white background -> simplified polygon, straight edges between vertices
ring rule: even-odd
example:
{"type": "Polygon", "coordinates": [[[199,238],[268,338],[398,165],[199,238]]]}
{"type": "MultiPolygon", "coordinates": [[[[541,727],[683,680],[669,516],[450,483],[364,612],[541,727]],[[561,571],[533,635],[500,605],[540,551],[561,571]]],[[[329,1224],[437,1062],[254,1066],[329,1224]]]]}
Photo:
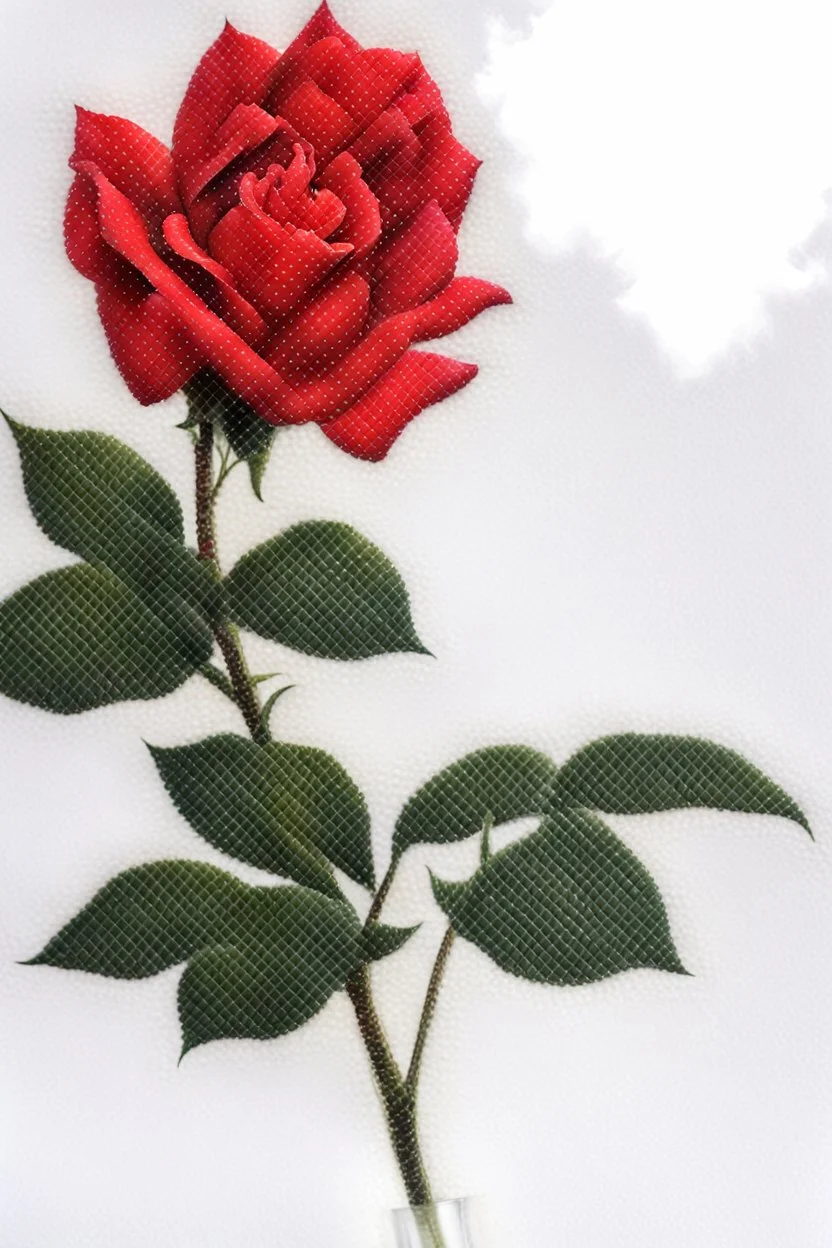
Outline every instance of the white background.
{"type": "MultiPolygon", "coordinates": [[[[576,991],[533,987],[505,976],[459,941],[426,1059],[423,1118],[425,1148],[439,1195],[479,1194],[478,1248],[821,1248],[832,1241],[832,302],[827,276],[832,244],[823,193],[832,182],[832,94],[823,3],[471,0],[340,0],[336,14],[363,42],[419,49],[444,91],[460,137],[485,160],[461,236],[461,269],[509,285],[516,305],[487,313],[447,343],[447,351],[482,364],[474,385],[418,419],[381,466],[352,462],[310,428],[280,436],[260,506],[235,474],[220,509],[224,562],[291,521],[313,516],[351,521],[389,552],[410,585],[418,630],[438,659],[408,655],[338,666],[252,643],[256,665],[280,667],[298,685],[275,712],[282,736],[330,748],[368,793],[382,866],[399,806],[431,772],[478,744],[525,740],[561,758],[592,736],[624,729],[698,732],[743,750],[794,794],[810,815],[818,842],[781,820],[698,812],[613,821],[660,882],[689,979],[642,971],[576,991]]],[[[192,834],[167,801],[141,739],[171,745],[239,725],[219,694],[193,681],[165,701],[104,709],[71,720],[0,702],[3,811],[0,976],[0,1241],[11,1248],[382,1248],[391,1242],[384,1211],[402,1197],[348,1004],[337,998],[306,1029],[277,1043],[213,1043],[177,1066],[176,973],[130,984],[20,965],[115,871],[160,856],[219,858],[192,834]]],[[[188,503],[190,467],[180,401],[140,410],[114,372],[94,312],[92,291],[63,258],[60,224],[74,103],[129,116],[166,139],[192,66],[228,17],[282,47],[311,12],[300,0],[4,0],[0,116],[0,402],[18,420],[109,431],[126,440],[165,473],[188,503]]],[[[413,853],[391,898],[390,919],[426,923],[406,951],[376,972],[397,1050],[405,1056],[441,922],[428,894],[426,860],[449,876],[465,873],[470,848],[413,853]]],[[[10,436],[0,436],[1,589],[68,560],[38,532],[26,508],[10,436]]]]}

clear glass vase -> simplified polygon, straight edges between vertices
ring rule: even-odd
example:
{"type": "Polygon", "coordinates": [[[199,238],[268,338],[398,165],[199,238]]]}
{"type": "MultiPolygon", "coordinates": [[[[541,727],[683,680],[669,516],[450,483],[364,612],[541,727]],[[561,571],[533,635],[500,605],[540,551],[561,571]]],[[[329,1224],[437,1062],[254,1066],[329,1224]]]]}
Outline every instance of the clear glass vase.
{"type": "Polygon", "coordinates": [[[442,1200],[429,1205],[402,1208],[394,1211],[393,1216],[396,1235],[396,1248],[473,1248],[468,1226],[467,1199],[442,1200]]]}

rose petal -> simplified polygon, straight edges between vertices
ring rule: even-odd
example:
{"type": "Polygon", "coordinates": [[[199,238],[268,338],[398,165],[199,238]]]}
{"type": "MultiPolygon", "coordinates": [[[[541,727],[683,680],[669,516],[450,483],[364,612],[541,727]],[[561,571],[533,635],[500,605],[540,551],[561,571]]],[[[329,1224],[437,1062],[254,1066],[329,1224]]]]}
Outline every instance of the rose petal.
{"type": "Polygon", "coordinates": [[[214,279],[217,310],[230,327],[252,346],[260,346],[268,334],[268,327],[254,307],[235,289],[231,275],[226,269],[197,245],[191,234],[186,217],[181,214],[171,214],[163,224],[164,239],[177,255],[197,266],[214,279]]]}
{"type": "Polygon", "coordinates": [[[318,41],[336,36],[345,46],[354,50],[360,50],[361,46],[334,18],[327,2],[323,1],[313,15],[284,53],[284,59],[293,60],[298,54],[318,41]]]}
{"type": "Polygon", "coordinates": [[[284,401],[294,399],[293,391],[268,363],[254,351],[219,317],[212,312],[157,254],[150,243],[145,225],[134,206],[90,162],[78,170],[88,176],[96,191],[98,218],[103,239],[164,297],[204,363],[214,368],[233,391],[246,401],[264,418],[275,424],[292,423],[292,416],[284,412],[284,401]]]}
{"type": "Polygon", "coordinates": [[[329,189],[321,188],[314,197],[308,197],[299,204],[295,217],[295,224],[302,228],[313,232],[323,239],[328,239],[344,221],[347,212],[346,205],[329,189]]]}
{"type": "Polygon", "coordinates": [[[430,116],[437,117],[449,130],[451,126],[450,118],[445,106],[438,86],[425,69],[419,57],[417,57],[418,69],[413,79],[408,85],[408,89],[396,99],[396,105],[405,116],[412,126],[416,126],[430,116]]]}
{"type": "Polygon", "coordinates": [[[256,104],[239,104],[217,131],[214,140],[215,154],[192,168],[187,175],[182,177],[182,186],[188,205],[237,158],[260,147],[286,126],[280,119],[272,117],[256,104]]]}
{"type": "Polygon", "coordinates": [[[457,240],[449,221],[436,202],[431,200],[416,215],[380,252],[376,270],[376,284],[373,294],[374,309],[381,316],[413,308],[429,299],[452,279],[458,256],[457,240]]]}
{"type": "MultiPolygon", "coordinates": [[[[176,119],[173,142],[173,159],[180,185],[187,199],[192,199],[205,183],[204,169],[218,154],[218,133],[239,105],[261,105],[268,94],[279,58],[278,53],[263,41],[241,33],[227,22],[222,33],[203,56],[190,81],[176,119]]],[[[257,145],[257,133],[254,127],[249,134],[251,145],[257,145]]]]}
{"type": "Polygon", "coordinates": [[[171,154],[164,144],[139,126],[124,118],[96,113],[78,106],[74,152],[70,164],[92,160],[122,193],[128,196],[147,220],[155,225],[171,212],[179,211],[181,207],[176,189],[171,154]]]}
{"type": "Polygon", "coordinates": [[[513,302],[508,291],[496,284],[473,277],[459,277],[453,279],[438,296],[416,309],[416,327],[412,341],[418,342],[446,335],[460,328],[489,307],[513,302]]]}
{"type": "Polygon", "coordinates": [[[82,274],[95,283],[99,315],[116,365],[134,396],[143,404],[155,403],[168,397],[187,382],[202,362],[202,357],[184,333],[181,321],[171,313],[171,309],[148,285],[144,278],[102,238],[97,211],[97,193],[89,177],[83,172],[76,176],[69,194],[65,218],[65,232],[67,252],[71,261],[82,274]]]}
{"type": "Polygon", "coordinates": [[[330,37],[317,42],[301,53],[297,64],[324,92],[346,110],[357,123],[365,126],[389,105],[395,97],[418,73],[419,61],[415,56],[388,49],[371,49],[364,51],[347,48],[337,37],[330,37]]]}
{"type": "Polygon", "coordinates": [[[322,425],[322,432],[343,450],[355,457],[376,462],[383,458],[406,425],[426,407],[449,396],[472,380],[478,371],[477,366],[427,352],[408,351],[390,371],[358,402],[337,419],[322,425]]]}
{"type": "Polygon", "coordinates": [[[380,201],[384,222],[392,226],[407,219],[430,199],[435,199],[446,214],[454,230],[458,230],[481,162],[460,143],[439,118],[429,116],[419,129],[418,137],[419,151],[414,155],[407,149],[400,147],[371,169],[365,169],[366,180],[380,201]]]}
{"type": "Polygon", "coordinates": [[[387,319],[368,334],[332,369],[319,378],[290,387],[291,393],[283,398],[282,409],[293,423],[320,422],[334,418],[349,408],[402,357],[410,343],[413,326],[413,313],[404,313],[387,319]]]}
{"type": "Polygon", "coordinates": [[[283,333],[271,344],[266,357],[279,371],[307,369],[314,364],[330,368],[366,327],[370,303],[370,290],[368,282],[355,273],[348,272],[340,276],[294,319],[283,333]]]}
{"type": "Polygon", "coordinates": [[[302,299],[312,287],[322,280],[351,249],[348,244],[331,245],[307,230],[291,230],[279,224],[254,205],[242,203],[225,215],[210,234],[208,251],[226,267],[238,287],[265,318],[270,319],[281,316],[302,299]]]}
{"type": "Polygon", "coordinates": [[[332,241],[346,241],[353,245],[356,258],[361,258],[371,250],[381,235],[381,221],[378,201],[363,179],[361,166],[350,153],[344,152],[333,159],[318,178],[318,186],[332,191],[346,207],[346,218],[332,241]]]}
{"type": "Polygon", "coordinates": [[[102,239],[98,221],[96,192],[88,177],[84,173],[76,175],[69,191],[64,218],[64,235],[67,254],[74,267],[89,280],[98,281],[106,279],[112,272],[115,257],[113,251],[102,239]]]}
{"type": "Polygon", "coordinates": [[[365,175],[370,168],[383,159],[402,164],[409,170],[420,154],[420,144],[409,122],[396,106],[390,106],[376,119],[351,146],[350,151],[365,171],[365,175]]]}
{"type": "Polygon", "coordinates": [[[119,276],[97,284],[98,310],[115,363],[134,397],[145,406],[167,399],[183,386],[204,363],[204,357],[185,332],[181,319],[165,297],[146,286],[134,269],[122,260],[119,276]]]}
{"type": "Polygon", "coordinates": [[[316,85],[310,78],[298,86],[280,105],[280,114],[306,139],[311,143],[320,162],[324,163],[336,152],[342,149],[355,134],[357,126],[351,115],[316,85]]]}

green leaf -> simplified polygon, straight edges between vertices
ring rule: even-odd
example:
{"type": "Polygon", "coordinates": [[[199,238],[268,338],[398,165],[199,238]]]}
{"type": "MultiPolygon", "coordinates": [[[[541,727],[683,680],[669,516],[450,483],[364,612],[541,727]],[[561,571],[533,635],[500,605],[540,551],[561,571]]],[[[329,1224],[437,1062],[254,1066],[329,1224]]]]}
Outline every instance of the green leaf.
{"type": "Polygon", "coordinates": [[[359,959],[361,929],[352,907],[298,886],[271,888],[253,887],[206,863],[168,860],[130,869],[109,882],[30,962],[124,978],[142,978],[188,960],[178,991],[184,1052],[206,1041],[226,1036],[267,1038],[290,1032],[316,1013],[344,983],[359,959]]]}
{"type": "Polygon", "coordinates": [[[333,863],[353,879],[371,889],[374,884],[369,817],[362,795],[341,765],[321,749],[274,742],[263,747],[236,735],[222,733],[192,745],[170,749],[150,747],[161,776],[178,810],[204,840],[235,858],[335,896],[341,896],[329,863],[333,863]]]}
{"type": "Polygon", "coordinates": [[[633,814],[692,807],[775,815],[791,819],[809,831],[807,817],[784,791],[738,753],[707,740],[694,737],[629,733],[602,738],[578,750],[561,768],[552,798],[556,807],[585,807],[610,813],[633,814]]]}
{"type": "Polygon", "coordinates": [[[335,992],[342,988],[357,964],[360,930],[354,911],[348,905],[328,899],[308,890],[294,887],[251,890],[260,893],[244,938],[205,949],[190,960],[180,982],[178,995],[184,1054],[198,1045],[220,1038],[271,1039],[296,1029],[318,1012],[335,992]]]}
{"type": "Polygon", "coordinates": [[[241,399],[229,393],[227,400],[223,399],[219,422],[233,452],[239,458],[251,461],[265,456],[267,461],[277,429],[261,418],[241,399]]]}
{"type": "Polygon", "coordinates": [[[393,846],[394,857],[399,857],[411,844],[455,842],[480,832],[488,818],[494,825],[546,811],[549,792],[558,770],[548,757],[527,746],[507,745],[484,748],[464,757],[438,773],[410,798],[396,824],[393,846]]]}
{"type": "Polygon", "coordinates": [[[379,960],[397,951],[415,934],[420,925],[402,928],[373,922],[362,929],[361,946],[361,961],[372,961],[379,960]]]}
{"type": "Polygon", "coordinates": [[[266,700],[262,707],[261,718],[265,730],[268,734],[269,729],[271,713],[277,701],[287,692],[295,688],[295,685],[286,685],[272,692],[266,700]]]}
{"type": "Polygon", "coordinates": [[[30,582],[0,604],[0,693],[56,713],[69,714],[120,701],[157,698],[176,690],[195,670],[162,623],[119,578],[106,569],[80,564],[50,572],[30,582]]]}
{"type": "Polygon", "coordinates": [[[227,934],[228,924],[233,922],[247,886],[220,869],[202,862],[173,860],[156,862],[127,870],[108,882],[72,920],[29,962],[85,971],[115,978],[144,978],[182,962],[209,942],[227,934]]]}
{"type": "Polygon", "coordinates": [[[261,636],[300,651],[321,657],[353,660],[396,651],[427,652],[414,631],[407,592],[398,572],[379,549],[347,524],[312,520],[296,525],[244,555],[225,581],[229,612],[236,622],[261,636]]]}
{"type": "Polygon", "coordinates": [[[131,449],[111,437],[91,432],[62,432],[31,428],[9,421],[21,455],[26,494],[37,523],[54,542],[94,565],[109,568],[149,607],[170,632],[172,640],[196,666],[206,661],[213,647],[208,619],[216,616],[220,590],[213,573],[183,544],[182,517],[176,498],[161,477],[131,449]]]}
{"type": "Polygon", "coordinates": [[[458,933],[476,945],[506,971],[532,981],[560,985],[585,984],[631,968],[647,967],[685,974],[670,933],[666,911],[656,885],[643,865],[600,819],[582,810],[559,812],[546,819],[538,831],[492,856],[467,883],[453,884],[433,878],[433,894],[458,933]]]}
{"type": "Polygon", "coordinates": [[[271,446],[269,449],[248,458],[249,477],[252,490],[258,500],[263,502],[262,485],[271,452],[271,446]]]}

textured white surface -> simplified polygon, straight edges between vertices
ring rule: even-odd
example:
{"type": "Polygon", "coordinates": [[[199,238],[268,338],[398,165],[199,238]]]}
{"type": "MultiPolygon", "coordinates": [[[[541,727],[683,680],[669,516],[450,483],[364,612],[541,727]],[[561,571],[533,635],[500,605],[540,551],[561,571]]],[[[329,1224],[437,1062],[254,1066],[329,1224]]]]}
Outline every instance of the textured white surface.
{"type": "MultiPolygon", "coordinates": [[[[643,972],[560,993],[511,980],[459,942],[426,1059],[423,1119],[426,1149],[440,1195],[481,1194],[481,1248],[552,1248],[821,1248],[832,1239],[832,370],[830,292],[820,283],[765,297],[766,330],[723,355],[698,379],[680,379],[656,329],[621,308],[621,269],[590,243],[556,249],[533,240],[520,187],[527,156],[499,133],[500,110],[476,94],[495,71],[494,16],[527,38],[533,10],[520,0],[462,3],[342,0],[336,14],[363,42],[419,48],[443,89],[459,135],[486,160],[463,228],[461,269],[509,285],[517,304],[486,314],[447,343],[450,352],[483,365],[472,387],[418,419],[381,466],[352,462],[311,429],[282,436],[258,507],[236,474],[221,507],[224,561],[296,518],[348,519],[389,552],[410,585],[417,629],[438,658],[392,657],[344,666],[280,652],[278,664],[299,686],[275,712],[282,734],[335,752],[368,794],[382,862],[399,805],[434,770],[475,745],[518,739],[564,755],[590,737],[619,729],[696,731],[743,750],[798,798],[814,823],[817,844],[780,821],[701,813],[613,821],[657,876],[691,980],[643,972]]],[[[171,698],[63,719],[0,702],[0,790],[4,795],[0,969],[0,1240],[10,1248],[380,1248],[391,1241],[383,1211],[401,1200],[377,1105],[346,1003],[337,999],[301,1033],[272,1044],[221,1042],[192,1054],[179,1069],[174,973],[131,984],[19,966],[110,874],[158,856],[220,857],[202,845],[168,804],[141,739],[172,745],[238,724],[220,694],[192,682],[171,698]]],[[[64,260],[59,229],[74,102],[127,115],[165,138],[190,71],[226,15],[216,0],[5,1],[1,123],[0,266],[4,304],[0,373],[3,407],[27,423],[106,430],[130,442],[188,496],[191,470],[178,401],[142,411],[115,375],[94,313],[92,291],[64,260]]],[[[425,862],[462,874],[472,847],[413,854],[392,897],[391,920],[430,919],[405,953],[378,969],[379,993],[398,1047],[408,1044],[441,921],[429,898],[425,862]]],[[[63,561],[28,516],[10,437],[0,439],[2,590],[63,561]]],[[[515,101],[515,118],[537,89],[551,136],[552,193],[574,198],[581,170],[558,153],[594,141],[584,109],[557,94],[539,61],[515,101]]],[[[656,61],[679,54],[669,18],[658,29],[642,5],[626,30],[595,29],[602,66],[651,42],[656,61]]],[[[283,46],[310,13],[307,3],[240,0],[227,13],[241,27],[283,46]]],[[[601,73],[587,37],[570,52],[611,118],[626,106],[626,79],[601,73]]],[[[828,181],[828,144],[803,145],[800,119],[781,79],[775,81],[814,188],[828,181]]],[[[820,7],[777,4],[785,29],[820,39],[820,7]]],[[[821,271],[832,246],[826,225],[806,244],[811,205],[791,239],[821,271]]],[[[636,158],[621,215],[657,212],[636,158]]],[[[741,103],[760,67],[734,44],[729,74],[741,103]]],[[[720,186],[718,164],[709,173],[717,217],[743,211],[720,186]]],[[[668,73],[663,113],[684,107],[668,73]]],[[[275,647],[251,642],[256,661],[275,665],[275,647]]],[[[809,91],[805,128],[826,126],[809,91]]],[[[680,24],[696,23],[697,6],[678,4],[680,24]]],[[[679,256],[688,243],[681,231],[665,244],[679,256]]]]}

